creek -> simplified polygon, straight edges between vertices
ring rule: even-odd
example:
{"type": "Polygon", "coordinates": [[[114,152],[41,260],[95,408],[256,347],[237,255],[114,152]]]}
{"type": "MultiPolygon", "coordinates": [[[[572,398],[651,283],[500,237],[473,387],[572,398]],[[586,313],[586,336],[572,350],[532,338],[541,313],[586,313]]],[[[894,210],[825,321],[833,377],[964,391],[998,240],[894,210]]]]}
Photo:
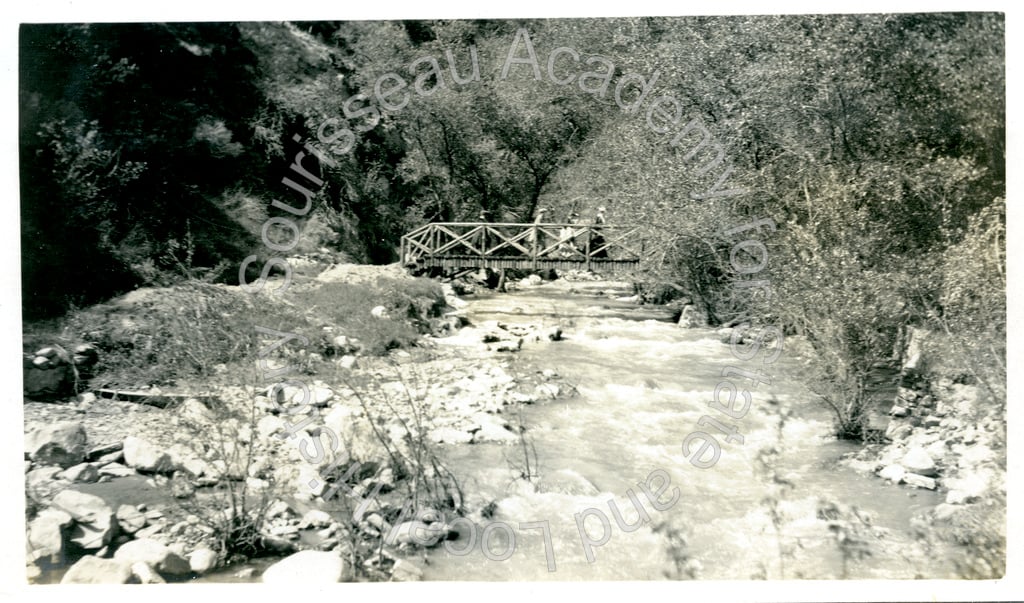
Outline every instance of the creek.
{"type": "Polygon", "coordinates": [[[495,513],[472,528],[461,524],[460,538],[426,556],[425,580],[642,580],[680,577],[672,571],[675,560],[705,579],[792,578],[864,578],[897,579],[954,577],[947,550],[923,550],[913,537],[913,517],[942,503],[942,493],[897,486],[846,467],[839,461],[860,446],[831,436],[831,416],[800,381],[805,364],[786,348],[771,369],[773,380],[755,387],[749,413],[736,423],[744,443],[727,443],[721,435],[722,455],[711,469],[693,467],[680,445],[704,414],[725,366],[741,365],[712,329],[679,329],[663,309],[614,299],[614,290],[596,298],[585,290],[546,285],[509,293],[467,297],[470,322],[563,324],[566,340],[524,345],[512,364],[552,370],[575,387],[577,395],[523,407],[522,416],[526,440],[536,451],[539,478],[530,483],[515,477],[524,465],[522,447],[490,444],[447,447],[449,465],[479,501],[495,501],[495,513]],[[840,547],[818,509],[831,502],[859,510],[871,522],[863,559],[857,556],[855,539],[840,547]],[[767,476],[757,471],[759,450],[776,443],[782,451],[775,469],[794,485],[774,497],[783,516],[776,531],[769,509],[767,476]],[[655,471],[664,471],[680,494],[677,502],[663,511],[655,510],[637,486],[655,471]],[[607,501],[613,499],[629,529],[639,516],[628,496],[633,491],[652,521],[627,533],[616,524],[607,501]],[[608,540],[593,548],[594,562],[588,562],[575,515],[592,508],[584,522],[590,541],[608,540]],[[791,411],[778,440],[777,426],[779,406],[791,411]],[[487,531],[489,558],[481,552],[484,528],[491,522],[505,523],[487,531]],[[550,546],[542,530],[520,524],[548,521],[550,546]],[[685,539],[666,540],[666,526],[685,539]],[[601,515],[612,520],[603,532],[601,515]]]}

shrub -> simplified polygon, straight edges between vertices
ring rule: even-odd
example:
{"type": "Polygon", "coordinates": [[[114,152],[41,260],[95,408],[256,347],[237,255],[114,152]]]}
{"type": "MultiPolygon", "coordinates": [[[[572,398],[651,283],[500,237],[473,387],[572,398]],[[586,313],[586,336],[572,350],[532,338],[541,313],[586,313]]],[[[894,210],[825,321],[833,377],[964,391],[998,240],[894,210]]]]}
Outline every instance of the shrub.
{"type": "Polygon", "coordinates": [[[186,487],[183,494],[177,482],[189,479],[181,469],[166,484],[177,504],[187,513],[198,517],[201,524],[208,527],[223,558],[260,556],[278,550],[266,543],[262,531],[267,513],[278,492],[273,473],[266,467],[257,466],[258,457],[271,457],[275,451],[258,437],[258,420],[263,414],[256,411],[254,394],[249,393],[244,399],[218,402],[211,408],[202,411],[194,407],[177,407],[174,421],[181,439],[192,458],[203,460],[204,476],[218,479],[215,485],[201,488],[186,487]],[[263,480],[263,487],[256,486],[253,476],[263,480]]]}
{"type": "Polygon", "coordinates": [[[291,294],[295,304],[300,304],[323,323],[332,326],[335,334],[342,334],[359,339],[365,354],[381,355],[392,349],[412,345],[422,333],[429,332],[430,319],[440,316],[445,306],[443,292],[437,283],[428,279],[399,279],[379,278],[374,285],[336,282],[324,284],[315,289],[291,294]],[[371,315],[371,309],[382,305],[386,310],[386,317],[376,318],[371,315]]]}
{"type": "Polygon", "coordinates": [[[929,307],[929,323],[947,337],[948,343],[939,354],[929,354],[940,361],[934,370],[950,373],[966,373],[982,386],[994,405],[1002,410],[1006,400],[1006,285],[1005,254],[1005,199],[999,198],[970,219],[963,238],[948,249],[938,270],[943,280],[938,305],[929,307]]]}
{"type": "MultiPolygon", "coordinates": [[[[330,347],[324,328],[359,339],[365,354],[380,355],[392,349],[413,345],[445,307],[441,286],[426,279],[379,279],[376,284],[326,283],[314,289],[299,290],[296,286],[284,296],[252,295],[238,288],[191,281],[170,287],[137,290],[121,299],[70,313],[60,342],[68,344],[91,342],[101,350],[93,386],[104,387],[168,386],[191,380],[208,381],[230,366],[252,363],[262,349],[255,326],[296,333],[308,338],[314,351],[326,352],[330,347]],[[378,319],[370,315],[374,306],[385,306],[388,317],[378,319]]],[[[31,341],[43,341],[38,333],[31,341]]],[[[52,325],[43,330],[56,331],[52,325]]]]}
{"type": "Polygon", "coordinates": [[[255,325],[309,334],[311,328],[302,311],[268,296],[255,297],[227,287],[191,281],[174,287],[138,291],[134,296],[109,304],[99,305],[73,314],[68,318],[67,330],[70,338],[95,344],[101,352],[94,385],[133,387],[144,385],[172,385],[187,379],[207,379],[217,374],[218,366],[254,360],[260,350],[255,325]]]}

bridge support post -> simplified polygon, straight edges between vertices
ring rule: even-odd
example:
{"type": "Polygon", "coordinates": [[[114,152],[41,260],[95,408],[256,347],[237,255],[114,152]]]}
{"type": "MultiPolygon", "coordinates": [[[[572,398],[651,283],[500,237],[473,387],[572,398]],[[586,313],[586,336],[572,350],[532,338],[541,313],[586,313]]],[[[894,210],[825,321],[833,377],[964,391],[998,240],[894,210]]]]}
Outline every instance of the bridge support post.
{"type": "Polygon", "coordinates": [[[587,272],[591,271],[591,253],[592,229],[588,227],[587,232],[587,237],[585,247],[585,268],[587,272]]]}
{"type": "Polygon", "coordinates": [[[531,253],[532,259],[532,266],[535,271],[537,268],[538,253],[539,233],[539,229],[536,223],[532,227],[532,249],[531,253]]]}

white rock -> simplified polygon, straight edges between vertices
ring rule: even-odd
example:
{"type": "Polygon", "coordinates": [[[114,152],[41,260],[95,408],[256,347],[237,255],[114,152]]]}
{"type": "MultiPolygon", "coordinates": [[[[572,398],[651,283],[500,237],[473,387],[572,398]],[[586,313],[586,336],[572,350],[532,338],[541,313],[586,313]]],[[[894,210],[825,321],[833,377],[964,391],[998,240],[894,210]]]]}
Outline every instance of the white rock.
{"type": "Polygon", "coordinates": [[[536,402],[537,399],[536,396],[519,392],[512,392],[510,397],[513,402],[519,403],[530,404],[536,402]]]}
{"type": "Polygon", "coordinates": [[[167,582],[148,564],[140,561],[131,564],[130,568],[133,575],[141,584],[163,584],[167,582]]]}
{"type": "Polygon", "coordinates": [[[146,563],[160,573],[167,575],[177,575],[186,574],[191,571],[189,562],[158,541],[145,538],[128,542],[120,546],[114,554],[114,559],[126,562],[130,565],[139,562],[146,563]]]}
{"type": "Polygon", "coordinates": [[[172,471],[174,467],[169,454],[152,444],[134,436],[129,436],[124,439],[123,449],[125,462],[128,466],[140,471],[152,473],[164,473],[172,471]]]}
{"type": "Polygon", "coordinates": [[[934,479],[914,473],[906,473],[903,479],[904,483],[912,486],[934,490],[936,487],[936,483],[934,479]]]}
{"type": "Polygon", "coordinates": [[[313,509],[304,514],[299,523],[299,529],[314,528],[323,528],[331,524],[333,521],[331,517],[327,512],[321,510],[313,509]]]}
{"type": "Polygon", "coordinates": [[[286,427],[287,421],[279,416],[269,415],[261,417],[257,423],[256,429],[261,439],[266,440],[286,427]]]}
{"type": "Polygon", "coordinates": [[[371,309],[371,315],[375,318],[382,319],[388,317],[387,309],[383,306],[379,305],[371,309]]]}
{"type": "Polygon", "coordinates": [[[459,430],[451,427],[440,427],[429,432],[428,436],[430,440],[436,443],[457,444],[463,444],[470,443],[473,439],[473,434],[466,431],[459,430]]]}
{"type": "Polygon", "coordinates": [[[990,470],[980,469],[968,474],[964,474],[957,478],[947,479],[943,481],[943,486],[951,490],[947,496],[947,502],[953,503],[949,498],[951,494],[955,498],[960,499],[959,503],[965,502],[985,496],[990,491],[990,484],[993,477],[990,470]]]}
{"type": "Polygon", "coordinates": [[[268,506],[265,515],[267,519],[273,519],[277,517],[283,517],[289,515],[291,512],[290,506],[284,500],[276,499],[268,506]]]}
{"type": "Polygon", "coordinates": [[[418,520],[411,520],[397,525],[386,535],[385,544],[408,544],[427,548],[435,546],[447,535],[448,531],[443,522],[435,521],[428,523],[418,520]]]}
{"type": "Polygon", "coordinates": [[[963,490],[948,490],[945,502],[952,505],[969,503],[974,499],[969,493],[963,490]]]}
{"type": "Polygon", "coordinates": [[[691,304],[683,307],[678,324],[679,328],[693,328],[706,327],[708,322],[708,318],[706,314],[695,306],[691,304]]]}
{"type": "Polygon", "coordinates": [[[262,577],[262,583],[302,586],[341,582],[344,576],[344,562],[338,552],[325,552],[308,550],[296,553],[276,563],[265,570],[262,577]]]}
{"type": "Polygon", "coordinates": [[[105,559],[90,555],[83,557],[70,568],[61,580],[61,584],[128,584],[132,578],[130,565],[115,559],[105,559]]]}
{"type": "Polygon", "coordinates": [[[396,559],[391,570],[391,577],[393,581],[402,582],[419,581],[423,579],[423,571],[419,567],[412,563],[402,559],[396,559]]]}
{"type": "Polygon", "coordinates": [[[208,548],[203,547],[195,550],[188,555],[189,564],[191,571],[201,575],[209,572],[216,568],[218,560],[218,556],[216,552],[208,548]]]}
{"type": "Polygon", "coordinates": [[[519,437],[518,435],[507,429],[505,422],[491,415],[479,413],[472,418],[480,425],[480,429],[473,434],[473,443],[481,442],[512,443],[518,441],[519,437]]]}
{"type": "Polygon", "coordinates": [[[934,461],[928,453],[921,447],[913,447],[903,457],[900,464],[910,473],[914,473],[924,476],[934,476],[938,474],[934,461]]]}
{"type": "Polygon", "coordinates": [[[115,462],[111,462],[99,468],[99,473],[101,476],[120,477],[124,477],[137,474],[134,470],[119,463],[115,462]]]}
{"type": "Polygon", "coordinates": [[[326,406],[328,402],[334,398],[334,392],[329,388],[325,386],[315,386],[313,393],[315,406],[326,406]]]}
{"type": "Polygon", "coordinates": [[[270,488],[270,483],[266,480],[253,477],[246,477],[246,486],[250,492],[256,493],[265,491],[270,488]]]}
{"type": "Polygon", "coordinates": [[[213,474],[212,470],[207,462],[202,459],[196,458],[188,458],[180,463],[181,470],[183,471],[193,478],[197,478],[213,474]]]}
{"type": "Polygon", "coordinates": [[[349,370],[353,369],[357,367],[357,358],[351,354],[342,356],[338,363],[340,367],[344,369],[349,370]]]}
{"type": "Polygon", "coordinates": [[[906,473],[905,468],[901,465],[897,464],[893,464],[885,467],[878,472],[878,476],[884,479],[888,479],[894,483],[899,483],[903,478],[906,473]]]}

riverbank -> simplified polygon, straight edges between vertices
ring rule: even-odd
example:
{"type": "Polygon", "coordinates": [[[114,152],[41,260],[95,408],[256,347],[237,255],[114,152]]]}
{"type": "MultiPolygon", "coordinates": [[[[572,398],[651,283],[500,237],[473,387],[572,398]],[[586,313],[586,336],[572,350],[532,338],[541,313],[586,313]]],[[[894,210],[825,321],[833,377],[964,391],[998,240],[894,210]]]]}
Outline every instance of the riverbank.
{"type": "MultiPolygon", "coordinates": [[[[30,546],[28,573],[31,581],[140,581],[194,579],[244,560],[225,542],[225,519],[254,525],[250,555],[282,555],[302,549],[347,552],[349,561],[366,565],[345,570],[347,579],[415,579],[420,573],[413,563],[396,563],[402,553],[423,547],[402,536],[433,510],[452,518],[483,509],[490,501],[466,502],[458,483],[443,474],[443,459],[436,449],[448,445],[517,442],[514,414],[503,410],[571,394],[572,387],[552,372],[513,366],[508,357],[539,340],[558,340],[558,328],[526,328],[485,321],[458,330],[464,319],[451,312],[432,321],[457,345],[438,345],[429,337],[382,355],[368,354],[360,339],[331,332],[332,357],[311,351],[297,355],[313,372],[279,390],[263,386],[221,385],[201,387],[203,395],[190,399],[187,388],[137,388],[122,400],[103,398],[90,391],[54,403],[25,400],[27,517],[30,546]],[[174,570],[126,572],[118,553],[134,542],[177,560],[205,559],[194,567],[179,562],[174,570]],[[373,507],[354,521],[346,492],[361,494],[373,507]],[[342,443],[311,463],[308,449],[332,439],[342,443]],[[307,388],[312,404],[281,411],[307,388]],[[396,533],[384,558],[368,552],[396,533]],[[257,501],[240,510],[231,502],[241,496],[257,501]]],[[[321,275],[320,282],[380,282],[382,276],[364,268],[338,267],[321,275]]],[[[159,306],[152,292],[138,292],[125,306],[141,300],[159,306]]],[[[448,290],[448,302],[460,305],[448,290]]]]}
{"type": "MultiPolygon", "coordinates": [[[[245,492],[262,502],[254,508],[263,555],[278,559],[301,550],[328,552],[343,562],[320,559],[326,579],[615,579],[794,577],[956,577],[965,542],[940,538],[930,522],[957,506],[962,521],[979,519],[979,507],[1001,511],[975,490],[974,471],[1000,456],[988,435],[993,418],[975,428],[973,442],[960,408],[934,422],[932,410],[908,431],[894,421],[889,444],[861,448],[829,437],[829,416],[799,384],[799,346],[788,347],[778,385],[755,394],[756,403],[743,424],[744,443],[725,450],[720,465],[705,471],[690,468],[679,447],[730,358],[723,330],[678,328],[668,308],[640,305],[625,282],[527,280],[510,294],[477,293],[456,301],[445,332],[379,357],[354,354],[322,359],[321,373],[307,378],[312,402],[304,412],[282,413],[279,404],[301,392],[234,385],[217,388],[214,405],[192,400],[165,409],[84,395],[67,404],[25,403],[26,434],[50,427],[50,445],[31,445],[25,476],[39,503],[30,519],[34,546],[29,571],[34,581],[57,582],[84,555],[92,559],[86,574],[113,580],[145,580],[146,569],[124,565],[126,544],[142,541],[151,570],[165,580],[253,581],[273,562],[220,553],[218,526],[228,493],[245,492]],[[887,469],[919,446],[938,458],[935,490],[892,483],[863,474],[887,469]],[[662,472],[670,481],[662,497],[645,498],[636,487],[662,472]],[[73,501],[77,508],[53,508],[60,491],[82,493],[73,501]],[[304,455],[318,439],[326,454],[314,464],[304,455]],[[195,500],[214,507],[218,513],[197,512],[195,500]],[[608,542],[599,545],[603,514],[608,542]],[[330,432],[340,441],[329,453],[330,432]],[[197,451],[197,428],[206,442],[197,451]],[[619,525],[612,506],[625,513],[619,525]],[[939,440],[949,455],[937,455],[939,440]]],[[[1000,483],[995,472],[984,488],[1000,483]]]]}

